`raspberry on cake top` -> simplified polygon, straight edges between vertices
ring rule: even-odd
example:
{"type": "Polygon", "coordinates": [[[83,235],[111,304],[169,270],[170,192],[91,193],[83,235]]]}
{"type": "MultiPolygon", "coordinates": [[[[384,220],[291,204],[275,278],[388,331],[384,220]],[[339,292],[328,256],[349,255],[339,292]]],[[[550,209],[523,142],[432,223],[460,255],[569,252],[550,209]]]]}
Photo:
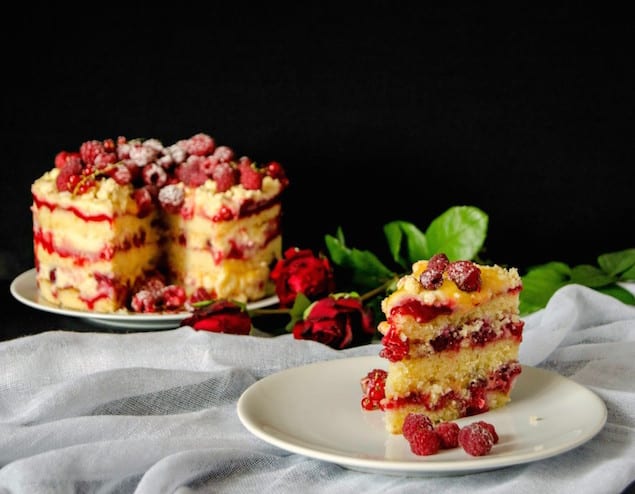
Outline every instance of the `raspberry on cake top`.
{"type": "Polygon", "coordinates": [[[46,301],[66,308],[105,312],[124,310],[147,312],[183,309],[183,303],[215,298],[229,298],[245,302],[261,298],[271,290],[268,278],[271,264],[281,256],[281,195],[289,184],[283,168],[277,161],[259,165],[247,156],[237,157],[232,147],[218,146],[211,136],[200,133],[166,147],[157,139],[129,139],[123,138],[85,141],[76,152],[62,151],[55,157],[55,168],[46,172],[32,184],[33,235],[36,276],[40,297],[46,301]]]}

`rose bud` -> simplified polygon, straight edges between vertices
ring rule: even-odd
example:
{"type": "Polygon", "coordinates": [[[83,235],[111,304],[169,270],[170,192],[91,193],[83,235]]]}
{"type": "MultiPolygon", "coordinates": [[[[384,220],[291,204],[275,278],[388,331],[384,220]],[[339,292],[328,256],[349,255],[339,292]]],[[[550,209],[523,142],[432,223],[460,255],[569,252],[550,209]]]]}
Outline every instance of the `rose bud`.
{"type": "Polygon", "coordinates": [[[272,271],[270,276],[275,285],[280,307],[291,307],[300,292],[312,301],[325,296],[335,290],[334,272],[327,257],[317,256],[309,249],[300,249],[292,247],[285,251],[283,259],[278,260],[272,271]]]}
{"type": "Polygon", "coordinates": [[[181,322],[181,326],[190,326],[197,330],[202,330],[220,333],[225,333],[243,335],[249,335],[251,328],[251,319],[249,314],[243,305],[237,302],[226,300],[219,300],[211,303],[211,304],[196,310],[192,315],[181,322]]]}
{"type": "Polygon", "coordinates": [[[349,294],[334,294],[310,304],[304,313],[303,319],[295,323],[292,330],[295,339],[302,339],[318,341],[336,349],[341,349],[368,343],[375,333],[375,329],[372,312],[364,307],[362,301],[357,295],[349,294]]]}

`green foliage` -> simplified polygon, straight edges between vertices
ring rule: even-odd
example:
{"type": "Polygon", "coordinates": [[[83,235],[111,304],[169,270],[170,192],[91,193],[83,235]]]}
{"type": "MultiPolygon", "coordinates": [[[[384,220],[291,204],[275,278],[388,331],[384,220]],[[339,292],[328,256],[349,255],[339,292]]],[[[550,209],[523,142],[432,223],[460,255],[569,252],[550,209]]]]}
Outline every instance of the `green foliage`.
{"type": "Polygon", "coordinates": [[[597,265],[584,264],[571,267],[563,262],[551,262],[529,268],[527,273],[523,277],[523,289],[520,295],[520,315],[526,315],[545,307],[552,295],[561,287],[571,284],[580,284],[616,298],[627,304],[635,305],[635,296],[617,283],[635,280],[635,249],[624,250],[600,255],[597,259],[597,265]]]}

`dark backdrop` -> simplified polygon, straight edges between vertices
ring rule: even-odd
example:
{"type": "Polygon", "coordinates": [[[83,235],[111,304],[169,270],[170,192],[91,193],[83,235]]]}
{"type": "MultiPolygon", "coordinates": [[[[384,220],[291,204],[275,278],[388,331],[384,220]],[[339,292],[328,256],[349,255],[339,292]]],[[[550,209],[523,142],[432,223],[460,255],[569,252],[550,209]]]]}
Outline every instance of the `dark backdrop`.
{"type": "Polygon", "coordinates": [[[323,236],[342,226],[350,246],[381,252],[385,247],[382,225],[396,219],[411,221],[424,229],[432,219],[453,205],[477,205],[490,216],[486,256],[497,262],[521,267],[558,259],[571,264],[593,262],[598,254],[635,246],[633,223],[634,73],[631,18],[624,13],[561,9],[487,11],[478,6],[466,9],[397,7],[387,2],[367,2],[362,10],[343,12],[344,4],[275,9],[269,4],[255,7],[204,5],[160,8],[103,6],[99,13],[45,12],[17,5],[18,14],[4,18],[2,111],[3,123],[2,236],[3,278],[10,279],[32,265],[29,183],[53,166],[54,155],[61,149],[76,149],[82,141],[110,137],[157,137],[167,144],[201,131],[259,161],[280,160],[293,183],[284,200],[284,244],[323,248],[323,236]]]}

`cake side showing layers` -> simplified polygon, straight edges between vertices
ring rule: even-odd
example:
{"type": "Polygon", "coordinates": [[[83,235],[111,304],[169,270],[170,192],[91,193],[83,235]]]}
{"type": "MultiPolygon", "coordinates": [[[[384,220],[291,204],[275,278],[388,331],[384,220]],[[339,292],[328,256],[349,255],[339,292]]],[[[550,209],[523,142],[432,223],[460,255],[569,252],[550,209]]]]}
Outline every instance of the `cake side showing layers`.
{"type": "Polygon", "coordinates": [[[244,302],[260,299],[268,293],[270,267],[282,254],[281,215],[281,195],[288,185],[284,169],[276,161],[259,166],[247,156],[237,158],[232,148],[217,145],[207,134],[198,134],[166,147],[156,139],[110,139],[84,142],[76,152],[61,151],[55,158],[55,167],[32,183],[33,244],[39,294],[43,300],[64,308],[103,312],[127,311],[146,312],[185,310],[186,304],[213,298],[229,298],[244,302]]]}
{"type": "Polygon", "coordinates": [[[251,191],[238,186],[231,194],[215,192],[215,183],[210,180],[198,188],[185,187],[184,191],[185,199],[180,213],[167,215],[167,253],[171,279],[177,284],[183,286],[188,297],[197,300],[225,298],[246,302],[260,299],[274,292],[269,279],[270,267],[282,254],[281,211],[280,196],[283,188],[281,182],[265,176],[261,189],[251,191]]]}
{"type": "Polygon", "coordinates": [[[132,197],[132,187],[128,185],[119,185],[111,178],[98,182],[85,194],[75,195],[68,191],[59,192],[55,184],[61,170],[56,168],[46,173],[32,184],[33,243],[36,266],[36,280],[40,296],[48,302],[65,308],[103,312],[113,312],[124,308],[132,288],[144,278],[148,272],[156,269],[161,259],[161,232],[156,227],[158,220],[158,208],[142,218],[138,217],[139,207],[132,197]]]}
{"type": "Polygon", "coordinates": [[[437,255],[428,262],[424,260],[414,264],[411,273],[399,279],[396,290],[382,301],[382,309],[386,317],[377,327],[383,335],[381,356],[388,360],[387,374],[381,407],[384,411],[387,430],[394,434],[400,433],[405,418],[409,412],[423,413],[435,422],[449,421],[503,406],[509,401],[514,382],[521,372],[517,357],[524,327],[518,312],[519,295],[522,288],[521,279],[516,269],[481,265],[465,261],[450,263],[444,255],[437,255]]]}

